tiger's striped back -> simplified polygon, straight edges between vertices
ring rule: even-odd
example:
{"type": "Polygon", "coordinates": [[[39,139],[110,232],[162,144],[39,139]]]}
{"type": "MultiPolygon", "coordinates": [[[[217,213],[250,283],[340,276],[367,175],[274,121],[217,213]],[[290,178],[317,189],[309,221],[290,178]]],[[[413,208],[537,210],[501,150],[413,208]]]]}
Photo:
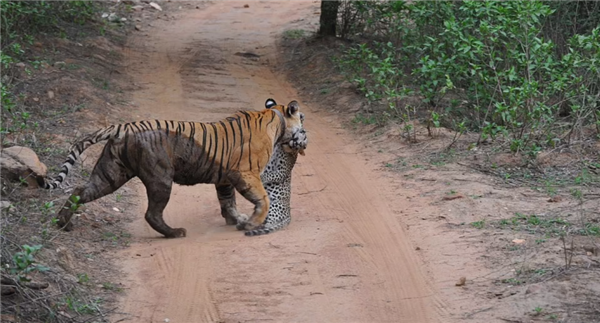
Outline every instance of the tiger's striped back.
{"type": "Polygon", "coordinates": [[[133,136],[134,140],[143,141],[153,149],[166,149],[174,160],[178,158],[198,158],[203,160],[193,161],[205,166],[209,169],[218,169],[217,174],[207,174],[204,183],[219,181],[225,173],[234,170],[239,171],[262,170],[270,158],[274,144],[286,134],[286,117],[289,112],[285,106],[278,106],[271,109],[266,109],[262,111],[241,111],[220,121],[209,123],[163,120],[152,120],[113,125],[106,127],[84,137],[71,147],[70,152],[57,177],[50,181],[41,176],[37,177],[38,184],[44,189],[54,189],[63,183],[75,163],[86,149],[92,145],[102,141],[111,140],[117,142],[133,136]],[[268,157],[265,162],[262,155],[256,157],[256,153],[262,153],[266,148],[268,157]],[[165,140],[171,141],[173,145],[165,145],[165,140]]]}

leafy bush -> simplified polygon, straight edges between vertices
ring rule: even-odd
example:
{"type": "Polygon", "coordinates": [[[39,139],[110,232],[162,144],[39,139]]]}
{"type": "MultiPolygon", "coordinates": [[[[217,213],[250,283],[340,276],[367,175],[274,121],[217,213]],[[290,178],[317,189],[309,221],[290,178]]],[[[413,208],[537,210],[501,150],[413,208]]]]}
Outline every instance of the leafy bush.
{"type": "MultiPolygon", "coordinates": [[[[583,34],[575,34],[558,50],[555,44],[543,34],[548,21],[552,21],[555,10],[546,3],[538,1],[494,1],[428,2],[424,1],[408,3],[395,1],[374,3],[358,1],[349,3],[354,9],[343,9],[356,15],[346,13],[346,17],[353,17],[355,26],[363,26],[354,34],[369,35],[371,40],[348,49],[338,61],[341,68],[369,101],[384,105],[390,115],[398,115],[397,111],[403,109],[399,104],[402,97],[418,95],[430,111],[428,118],[456,128],[460,125],[482,133],[479,141],[500,136],[510,139],[510,150],[536,153],[544,146],[552,147],[561,142],[568,143],[574,136],[581,136],[583,128],[594,123],[599,135],[600,73],[600,27],[580,29],[590,32],[583,34]]],[[[600,15],[589,14],[586,26],[594,19],[600,23],[600,15]]]]}

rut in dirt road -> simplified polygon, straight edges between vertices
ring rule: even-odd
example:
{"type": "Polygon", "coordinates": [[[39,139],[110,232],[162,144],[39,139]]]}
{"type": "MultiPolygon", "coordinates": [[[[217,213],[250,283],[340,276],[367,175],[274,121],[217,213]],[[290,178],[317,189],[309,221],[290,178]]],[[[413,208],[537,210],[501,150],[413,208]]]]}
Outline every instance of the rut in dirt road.
{"type": "MultiPolygon", "coordinates": [[[[165,220],[170,226],[187,228],[187,238],[170,240],[162,238],[144,222],[145,202],[140,202],[139,217],[130,228],[137,242],[119,256],[127,274],[126,289],[119,312],[113,319],[134,322],[197,322],[440,322],[444,309],[421,269],[416,255],[388,201],[379,193],[390,184],[365,161],[349,134],[336,128],[339,123],[299,102],[304,113],[310,142],[304,157],[300,157],[294,169],[292,199],[292,224],[284,230],[268,235],[250,238],[224,223],[213,186],[175,187],[165,213],[165,220]]],[[[150,118],[203,121],[215,121],[242,109],[260,110],[266,98],[272,97],[281,102],[297,99],[294,89],[270,70],[277,60],[275,41],[283,31],[302,19],[318,20],[318,2],[250,2],[250,8],[243,8],[244,3],[224,1],[209,5],[201,10],[184,11],[175,22],[161,22],[149,36],[133,38],[128,45],[128,71],[143,88],[133,94],[141,119],[150,118]],[[258,56],[244,57],[235,53],[252,52],[258,56]]],[[[238,196],[238,206],[243,213],[249,213],[251,205],[238,196]]],[[[146,201],[144,189],[138,184],[139,200],[146,201]]]]}

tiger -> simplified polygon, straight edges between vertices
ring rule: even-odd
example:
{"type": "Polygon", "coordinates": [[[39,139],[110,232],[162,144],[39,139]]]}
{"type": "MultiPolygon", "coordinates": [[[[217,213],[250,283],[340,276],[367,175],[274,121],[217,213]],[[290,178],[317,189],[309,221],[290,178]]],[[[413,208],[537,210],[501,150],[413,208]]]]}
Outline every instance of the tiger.
{"type": "Polygon", "coordinates": [[[240,111],[220,121],[208,123],[180,121],[152,120],[112,125],[85,136],[74,144],[58,176],[51,180],[39,175],[35,177],[40,187],[46,189],[54,189],[60,186],[84,150],[97,142],[108,141],[96,163],[88,181],[74,190],[57,215],[58,225],[68,231],[73,229],[71,217],[80,205],[93,201],[115,191],[134,177],[138,177],[146,188],[148,203],[145,219],[153,229],[167,238],[186,237],[186,228],[170,228],[163,219],[163,212],[170,198],[173,183],[189,186],[202,183],[214,184],[220,199],[230,194],[229,190],[233,188],[254,205],[253,214],[247,219],[236,211],[234,199],[227,199],[221,202],[221,214],[234,217],[236,222],[245,230],[255,229],[263,223],[269,210],[269,198],[259,177],[270,159],[275,145],[282,142],[293,148],[303,144],[298,135],[302,129],[299,104],[295,100],[286,105],[279,105],[260,111],[240,111]]]}

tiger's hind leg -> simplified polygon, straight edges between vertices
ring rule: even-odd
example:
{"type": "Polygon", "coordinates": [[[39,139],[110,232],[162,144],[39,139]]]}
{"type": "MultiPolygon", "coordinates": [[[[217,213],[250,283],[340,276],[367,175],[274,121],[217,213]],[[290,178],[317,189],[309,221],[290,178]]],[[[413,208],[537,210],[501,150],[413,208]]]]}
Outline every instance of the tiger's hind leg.
{"type": "Polygon", "coordinates": [[[246,221],[248,217],[244,214],[240,214],[237,209],[235,191],[235,187],[231,184],[216,184],[215,186],[221,210],[221,215],[225,220],[227,225],[235,225],[239,223],[238,218],[242,222],[246,221]]]}
{"type": "Polygon", "coordinates": [[[186,230],[183,228],[172,228],[166,224],[163,218],[163,212],[170,199],[172,184],[172,180],[166,180],[154,179],[150,181],[146,181],[142,180],[146,187],[148,200],[148,206],[145,218],[149,225],[156,231],[168,238],[186,237],[186,230]]]}
{"type": "Polygon", "coordinates": [[[110,151],[109,145],[107,144],[90,177],[88,183],[76,188],[71,195],[58,214],[58,225],[67,231],[71,231],[73,227],[71,220],[74,213],[80,205],[90,202],[114,192],[134,176],[128,174],[125,168],[114,161],[110,151]]]}

